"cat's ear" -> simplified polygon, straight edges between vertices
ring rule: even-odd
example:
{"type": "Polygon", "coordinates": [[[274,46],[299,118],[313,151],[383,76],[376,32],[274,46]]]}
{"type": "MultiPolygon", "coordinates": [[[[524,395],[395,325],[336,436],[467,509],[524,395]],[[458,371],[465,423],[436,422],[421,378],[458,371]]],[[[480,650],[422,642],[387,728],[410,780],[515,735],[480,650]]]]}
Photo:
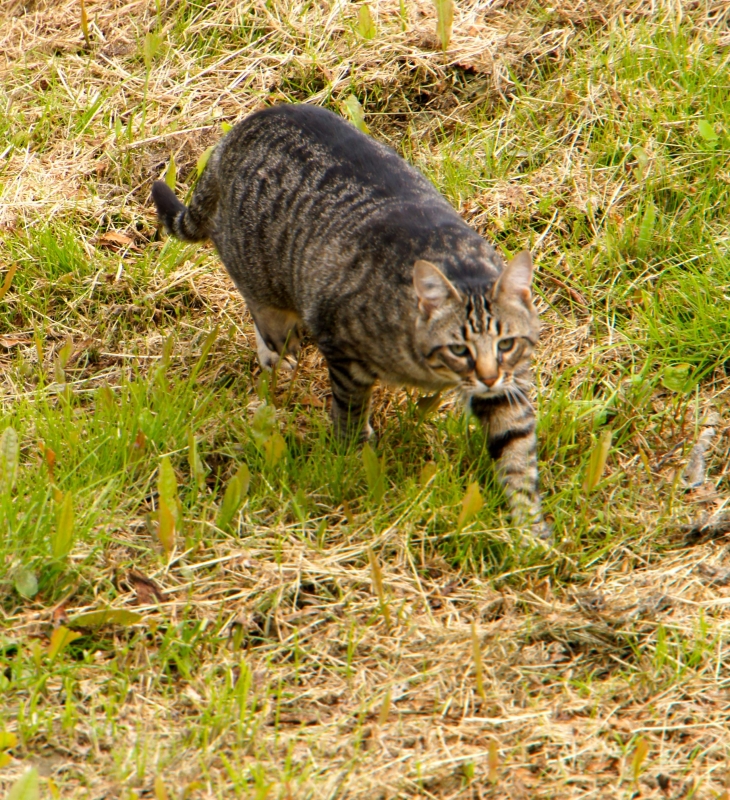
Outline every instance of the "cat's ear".
{"type": "Polygon", "coordinates": [[[526,305],[531,304],[531,288],[533,273],[533,264],[530,252],[526,250],[519,253],[511,259],[500,276],[493,289],[494,298],[502,297],[519,299],[526,305]]]}
{"type": "Polygon", "coordinates": [[[451,299],[459,300],[459,293],[442,272],[434,265],[428,261],[420,260],[414,264],[413,278],[415,291],[419,302],[419,308],[426,316],[430,316],[451,299]]]}

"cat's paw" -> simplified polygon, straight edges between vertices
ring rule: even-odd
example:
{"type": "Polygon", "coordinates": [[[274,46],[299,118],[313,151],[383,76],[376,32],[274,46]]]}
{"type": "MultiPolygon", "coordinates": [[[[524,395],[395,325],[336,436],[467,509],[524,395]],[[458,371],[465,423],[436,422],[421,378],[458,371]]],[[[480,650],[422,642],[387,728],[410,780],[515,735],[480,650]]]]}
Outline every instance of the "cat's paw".
{"type": "Polygon", "coordinates": [[[259,331],[257,326],[254,325],[258,358],[261,368],[265,370],[271,370],[277,367],[280,373],[293,372],[297,362],[290,356],[281,357],[279,353],[269,348],[264,338],[259,331]]]}
{"type": "Polygon", "coordinates": [[[547,544],[552,544],[553,540],[553,532],[551,526],[547,521],[540,519],[533,524],[531,531],[533,537],[547,544]]]}
{"type": "Polygon", "coordinates": [[[354,440],[362,444],[374,440],[375,436],[374,431],[368,420],[363,424],[358,424],[345,416],[337,414],[332,416],[333,430],[338,439],[345,442],[354,440]]]}
{"type": "Polygon", "coordinates": [[[553,544],[553,532],[551,526],[545,521],[540,519],[533,522],[529,527],[523,528],[520,532],[519,546],[521,550],[534,550],[536,549],[547,550],[551,548],[553,544]]]}

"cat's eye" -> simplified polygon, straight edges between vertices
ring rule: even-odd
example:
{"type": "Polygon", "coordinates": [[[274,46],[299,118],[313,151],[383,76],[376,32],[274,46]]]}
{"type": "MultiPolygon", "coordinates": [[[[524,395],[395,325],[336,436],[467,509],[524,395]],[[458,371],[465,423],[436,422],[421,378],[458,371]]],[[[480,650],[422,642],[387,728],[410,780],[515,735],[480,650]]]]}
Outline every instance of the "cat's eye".
{"type": "Polygon", "coordinates": [[[460,358],[466,357],[469,353],[469,349],[466,345],[460,344],[455,344],[447,346],[452,354],[460,358]]]}
{"type": "Polygon", "coordinates": [[[506,338],[498,341],[498,349],[503,352],[506,352],[512,349],[515,343],[515,338],[506,338]]]}

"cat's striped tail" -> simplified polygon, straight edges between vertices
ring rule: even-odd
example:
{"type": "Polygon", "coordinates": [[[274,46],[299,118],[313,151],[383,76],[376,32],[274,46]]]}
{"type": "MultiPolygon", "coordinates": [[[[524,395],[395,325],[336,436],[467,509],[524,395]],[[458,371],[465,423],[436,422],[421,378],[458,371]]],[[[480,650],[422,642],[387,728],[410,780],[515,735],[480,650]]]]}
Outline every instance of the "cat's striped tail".
{"type": "Polygon", "coordinates": [[[213,218],[217,209],[219,193],[217,177],[210,164],[204,171],[195,189],[189,207],[180,201],[171,188],[162,181],[155,181],[152,186],[151,194],[160,220],[171,234],[184,241],[202,241],[211,237],[213,230],[213,218]]]}

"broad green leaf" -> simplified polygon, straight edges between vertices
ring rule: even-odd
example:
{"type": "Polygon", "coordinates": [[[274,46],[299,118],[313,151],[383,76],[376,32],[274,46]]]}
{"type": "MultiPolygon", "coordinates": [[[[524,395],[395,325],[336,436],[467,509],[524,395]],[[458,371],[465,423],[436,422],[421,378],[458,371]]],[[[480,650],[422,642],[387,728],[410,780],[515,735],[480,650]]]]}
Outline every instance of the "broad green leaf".
{"type": "Polygon", "coordinates": [[[14,488],[17,476],[19,461],[19,442],[17,433],[14,428],[9,427],[5,429],[0,437],[0,494],[5,493],[9,493],[14,488]]]}
{"type": "Polygon", "coordinates": [[[58,362],[62,370],[65,369],[73,350],[73,343],[72,338],[68,336],[64,344],[58,352],[58,362]]]}
{"type": "Polygon", "coordinates": [[[165,500],[169,508],[172,510],[176,504],[178,496],[178,488],[177,479],[168,456],[163,456],[160,462],[158,478],[158,493],[159,497],[165,500]]]}
{"type": "Polygon", "coordinates": [[[197,176],[200,177],[204,170],[213,151],[214,147],[215,146],[211,145],[201,154],[197,161],[196,168],[197,176]]]}
{"type": "Polygon", "coordinates": [[[14,585],[17,592],[23,597],[27,599],[31,599],[38,593],[38,581],[34,572],[27,568],[21,568],[15,573],[14,580],[14,585]]]}
{"type": "Polygon", "coordinates": [[[174,344],[174,334],[170,334],[165,340],[161,356],[154,371],[154,377],[157,384],[163,391],[168,392],[168,386],[166,378],[171,358],[172,351],[174,344]]]}
{"type": "Polygon", "coordinates": [[[154,782],[154,790],[155,800],[168,800],[168,794],[163,781],[161,777],[157,776],[154,782]]]}
{"type": "Polygon", "coordinates": [[[148,32],[145,37],[144,44],[144,57],[145,67],[148,72],[151,68],[152,61],[159,49],[162,42],[162,37],[161,33],[152,32],[148,32]]]}
{"type": "Polygon", "coordinates": [[[631,153],[634,157],[638,165],[638,170],[637,170],[639,177],[643,176],[646,172],[649,162],[649,157],[645,149],[639,146],[634,146],[631,151],[631,153]]]}
{"type": "Polygon", "coordinates": [[[141,459],[144,454],[146,443],[146,437],[142,429],[138,430],[135,438],[130,447],[129,458],[130,464],[136,464],[141,459]]]}
{"type": "Polygon", "coordinates": [[[194,382],[198,374],[204,365],[210,351],[219,334],[219,325],[216,325],[214,329],[208,334],[204,341],[200,356],[191,373],[190,382],[194,382]]]}
{"type": "Polygon", "coordinates": [[[230,524],[237,511],[240,506],[240,483],[236,475],[229,480],[223,498],[219,508],[217,520],[218,527],[224,530],[228,530],[230,524]]]}
{"type": "Polygon", "coordinates": [[[369,489],[377,503],[381,502],[385,492],[385,479],[383,465],[370,445],[366,443],[363,448],[361,456],[369,489]]]}
{"type": "Polygon", "coordinates": [[[435,462],[429,461],[422,468],[420,474],[420,486],[425,487],[438,472],[438,468],[435,462]]]}
{"type": "Polygon", "coordinates": [[[205,467],[198,453],[197,445],[197,441],[193,432],[192,427],[188,431],[188,463],[190,468],[190,472],[193,479],[198,488],[202,490],[205,486],[205,476],[206,474],[205,467]]]}
{"type": "Polygon", "coordinates": [[[664,387],[672,391],[679,393],[685,393],[689,390],[690,386],[691,365],[687,363],[667,366],[663,368],[661,382],[664,387]]]}
{"type": "Polygon", "coordinates": [[[233,125],[225,121],[224,121],[222,122],[221,123],[221,129],[223,134],[227,134],[231,129],[232,131],[233,125]]]}
{"type": "Polygon", "coordinates": [[[114,625],[127,626],[139,623],[144,618],[141,614],[124,609],[104,609],[102,610],[83,613],[75,616],[69,621],[69,625],[74,628],[97,628],[106,625],[114,625]]]}
{"type": "Polygon", "coordinates": [[[169,366],[175,341],[175,336],[174,333],[168,336],[164,342],[161,357],[158,363],[158,367],[162,368],[166,371],[169,366]]]}
{"type": "Polygon", "coordinates": [[[44,362],[44,337],[38,330],[34,328],[34,342],[39,363],[41,366],[44,362]]]}
{"type": "Polygon", "coordinates": [[[449,45],[452,31],[454,10],[453,4],[453,0],[435,0],[437,15],[437,35],[441,43],[442,49],[446,51],[449,45]]]}
{"type": "Polygon", "coordinates": [[[362,132],[369,135],[369,129],[365,122],[364,115],[364,111],[359,101],[355,95],[350,95],[343,103],[342,105],[351,122],[362,132]]]}
{"type": "Polygon", "coordinates": [[[63,649],[75,640],[81,637],[81,634],[70,630],[66,626],[61,626],[53,630],[50,643],[48,649],[48,655],[51,660],[55,659],[57,655],[61,653],[63,649]]]}
{"type": "Polygon", "coordinates": [[[18,741],[17,737],[14,733],[5,731],[0,731],[0,750],[5,750],[14,748],[17,745],[18,741]]]}
{"type": "Polygon", "coordinates": [[[219,527],[225,530],[229,528],[231,522],[242,504],[245,497],[248,491],[250,480],[250,472],[248,466],[244,464],[239,469],[235,475],[230,479],[225,491],[223,499],[219,508],[217,523],[219,527]]]}
{"type": "MultiPolygon", "coordinates": [[[[10,266],[10,267],[5,277],[2,287],[0,287],[0,301],[10,288],[13,279],[18,267],[17,263],[10,266]]],[[[42,363],[42,358],[39,358],[40,363],[42,363]]]]}
{"type": "Polygon", "coordinates": [[[390,713],[391,703],[391,689],[389,687],[383,700],[378,715],[378,724],[381,726],[387,722],[390,713]]]}
{"type": "Polygon", "coordinates": [[[458,520],[457,525],[459,529],[463,528],[483,507],[483,499],[477,482],[473,482],[469,484],[462,500],[462,508],[458,520]]]}
{"type": "Polygon", "coordinates": [[[706,142],[715,144],[719,138],[712,124],[704,119],[700,119],[697,124],[700,135],[706,142]]]}
{"type": "Polygon", "coordinates": [[[602,478],[610,449],[612,438],[612,432],[606,429],[602,434],[599,439],[594,441],[593,448],[590,456],[585,480],[583,486],[584,491],[589,492],[594,490],[602,478]]]}
{"type": "Polygon", "coordinates": [[[174,154],[171,153],[169,162],[165,174],[164,180],[170,189],[174,191],[176,187],[177,172],[174,154]]]}
{"type": "Polygon", "coordinates": [[[270,437],[274,430],[276,425],[276,412],[273,406],[267,403],[263,403],[256,410],[253,417],[251,425],[251,433],[256,442],[261,446],[270,437]]]}
{"type": "Polygon", "coordinates": [[[109,386],[104,385],[99,388],[96,393],[96,399],[99,407],[103,407],[105,410],[110,411],[114,410],[116,405],[114,392],[110,388],[109,386]]]}
{"type": "Polygon", "coordinates": [[[643,763],[649,751],[649,743],[642,737],[637,741],[635,750],[632,759],[632,771],[634,781],[638,781],[639,777],[640,777],[643,763]]]}
{"type": "Polygon", "coordinates": [[[373,39],[376,34],[376,27],[369,7],[367,4],[363,4],[359,9],[358,14],[357,31],[364,39],[373,39]]]}
{"type": "Polygon", "coordinates": [[[387,626],[389,629],[391,625],[391,618],[383,581],[382,573],[376,554],[369,548],[368,553],[371,569],[372,580],[380,603],[381,610],[387,626]]]}
{"type": "Polygon", "coordinates": [[[286,452],[286,443],[282,435],[275,431],[264,443],[265,462],[268,467],[275,467],[281,460],[286,452]]]}
{"type": "Polygon", "coordinates": [[[171,506],[164,497],[159,496],[158,522],[157,533],[159,541],[167,554],[171,553],[175,546],[176,520],[175,506],[171,506]]]}
{"type": "Polygon", "coordinates": [[[7,766],[12,762],[12,758],[9,753],[5,752],[0,752],[0,770],[7,766]]]}
{"type": "Polygon", "coordinates": [[[58,384],[64,384],[66,380],[65,373],[63,368],[58,357],[54,361],[54,382],[58,384]]]}
{"type": "Polygon", "coordinates": [[[63,495],[58,507],[56,517],[56,526],[55,530],[51,535],[51,544],[53,556],[58,559],[66,557],[70,551],[73,545],[74,533],[74,518],[73,497],[70,491],[63,495]]]}
{"type": "Polygon", "coordinates": [[[644,212],[639,228],[636,245],[636,250],[637,256],[642,257],[646,254],[652,239],[654,232],[656,220],[656,206],[651,202],[649,202],[644,212]]]}
{"type": "Polygon", "coordinates": [[[39,786],[38,773],[35,768],[31,768],[24,773],[14,784],[7,795],[6,800],[39,800],[39,786]]]}
{"type": "Polygon", "coordinates": [[[66,379],[64,370],[69,360],[73,350],[73,343],[71,337],[69,336],[64,344],[60,349],[54,362],[54,381],[59,384],[64,384],[66,379]]]}
{"type": "Polygon", "coordinates": [[[236,474],[239,480],[240,488],[240,499],[242,503],[248,492],[250,484],[250,472],[249,468],[246,464],[242,464],[236,474]]]}

